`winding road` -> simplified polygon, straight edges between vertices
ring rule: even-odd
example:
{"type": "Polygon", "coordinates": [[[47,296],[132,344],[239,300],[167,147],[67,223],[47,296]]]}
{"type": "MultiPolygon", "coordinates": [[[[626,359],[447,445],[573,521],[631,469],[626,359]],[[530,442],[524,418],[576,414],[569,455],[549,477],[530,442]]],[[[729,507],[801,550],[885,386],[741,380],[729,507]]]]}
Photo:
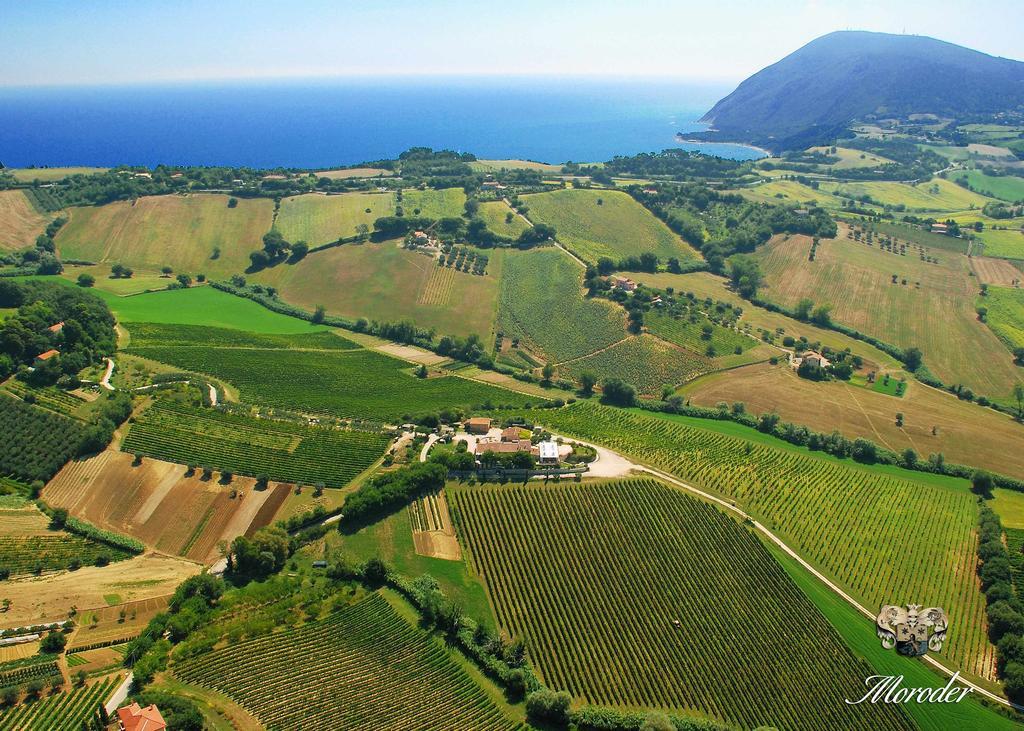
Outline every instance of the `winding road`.
{"type": "Polygon", "coordinates": [[[115,363],[112,358],[107,358],[103,359],[107,362],[107,367],[105,373],[100,382],[100,385],[107,390],[114,391],[114,387],[109,382],[115,367],[115,363]]]}

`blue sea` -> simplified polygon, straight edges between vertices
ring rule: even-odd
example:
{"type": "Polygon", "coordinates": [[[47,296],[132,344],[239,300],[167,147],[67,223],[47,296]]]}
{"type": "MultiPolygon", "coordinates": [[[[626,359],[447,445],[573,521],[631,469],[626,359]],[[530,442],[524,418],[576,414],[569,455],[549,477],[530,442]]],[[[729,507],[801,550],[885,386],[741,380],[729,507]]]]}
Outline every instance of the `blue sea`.
{"type": "Polygon", "coordinates": [[[394,157],[412,145],[471,152],[482,158],[522,158],[545,162],[602,161],[612,157],[677,147],[738,159],[760,158],[761,151],[739,145],[679,143],[674,135],[704,129],[697,121],[730,87],[651,81],[602,81],[571,79],[447,78],[250,82],[56,88],[0,88],[0,162],[9,167],[74,165],[211,165],[320,168],[394,157]]]}

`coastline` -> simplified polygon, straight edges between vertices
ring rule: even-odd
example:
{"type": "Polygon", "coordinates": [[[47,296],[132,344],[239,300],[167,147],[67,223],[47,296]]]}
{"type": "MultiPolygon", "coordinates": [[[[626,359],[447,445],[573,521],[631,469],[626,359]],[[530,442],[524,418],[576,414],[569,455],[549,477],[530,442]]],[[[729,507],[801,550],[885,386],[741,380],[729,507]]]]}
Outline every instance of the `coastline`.
{"type": "Polygon", "coordinates": [[[676,142],[689,144],[710,145],[728,145],[744,147],[755,150],[763,154],[764,157],[772,157],[773,153],[767,149],[750,143],[737,141],[714,141],[703,139],[695,139],[690,137],[686,137],[685,133],[677,132],[675,136],[676,142]]]}

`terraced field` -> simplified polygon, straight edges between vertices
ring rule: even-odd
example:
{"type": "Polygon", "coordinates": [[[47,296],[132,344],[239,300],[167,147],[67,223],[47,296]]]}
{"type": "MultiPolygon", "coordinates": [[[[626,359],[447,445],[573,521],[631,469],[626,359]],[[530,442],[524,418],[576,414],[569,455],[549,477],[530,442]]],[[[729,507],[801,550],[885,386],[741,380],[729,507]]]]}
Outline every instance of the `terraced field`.
{"type": "Polygon", "coordinates": [[[762,726],[792,729],[849,728],[899,729],[913,727],[899,709],[883,705],[846,706],[841,699],[857,695],[869,670],[843,643],[824,618],[790,580],[753,533],[713,507],[650,479],[582,485],[458,487],[449,491],[474,564],[484,578],[502,628],[512,637],[522,637],[546,684],[598,704],[691,709],[747,729],[762,726]]]}
{"type": "Polygon", "coordinates": [[[0,251],[21,249],[33,245],[37,236],[43,233],[51,218],[45,217],[36,210],[22,191],[18,190],[0,191],[0,251]]]}
{"type": "Polygon", "coordinates": [[[808,261],[809,239],[803,236],[778,237],[756,253],[767,283],[758,296],[792,308],[804,297],[831,306],[832,319],[902,348],[919,347],[930,370],[945,382],[963,384],[990,398],[1006,398],[1020,374],[1007,350],[975,314],[975,302],[979,287],[975,277],[971,277],[968,258],[947,252],[930,250],[926,255],[939,259],[938,265],[920,260],[921,253],[908,247],[908,254],[900,255],[842,238],[820,244],[814,262],[808,261]],[[985,358],[976,357],[978,353],[990,354],[985,358]]]}
{"type": "Polygon", "coordinates": [[[377,218],[395,215],[394,193],[349,192],[336,195],[326,195],[314,193],[282,199],[275,225],[286,240],[293,242],[304,240],[312,247],[356,235],[358,225],[365,225],[372,231],[374,222],[377,218]]]}
{"type": "Polygon", "coordinates": [[[498,316],[499,327],[507,337],[525,340],[546,354],[551,361],[560,362],[581,357],[619,341],[625,337],[625,314],[621,309],[604,300],[584,298],[582,288],[583,269],[567,255],[553,247],[530,252],[510,252],[506,258],[500,293],[498,316]]]}
{"type": "Polygon", "coordinates": [[[123,451],[187,465],[194,465],[251,476],[266,476],[275,480],[308,484],[322,483],[334,487],[342,487],[381,457],[389,441],[384,435],[373,432],[306,426],[297,422],[256,419],[215,409],[197,409],[167,401],[159,401],[137,417],[122,445],[123,451]]]}
{"type": "Polygon", "coordinates": [[[99,557],[105,557],[107,561],[116,561],[132,557],[130,552],[59,530],[49,530],[50,520],[31,503],[20,508],[0,508],[0,567],[7,569],[14,575],[30,573],[36,571],[50,571],[67,569],[75,560],[80,565],[93,565],[99,557]]]}
{"type": "Polygon", "coordinates": [[[77,731],[95,715],[98,706],[106,701],[113,693],[121,679],[115,676],[64,692],[48,696],[41,700],[22,704],[13,708],[0,711],[0,731],[77,731]]]}
{"type": "Polygon", "coordinates": [[[600,257],[609,257],[616,261],[627,256],[637,256],[646,252],[654,253],[663,261],[675,256],[681,261],[700,258],[698,254],[664,224],[626,193],[606,190],[566,189],[557,191],[521,196],[529,208],[527,216],[535,223],[545,223],[555,227],[559,241],[583,260],[595,264],[600,257]]]}
{"type": "Polygon", "coordinates": [[[449,656],[442,644],[406,622],[382,596],[376,594],[331,614],[328,618],[258,638],[232,643],[226,648],[207,652],[173,665],[173,674],[185,682],[219,691],[249,710],[266,728],[317,728],[374,729],[387,728],[510,729],[515,727],[472,680],[449,656]]]}
{"type": "Polygon", "coordinates": [[[976,506],[965,482],[916,474],[893,468],[866,468],[794,447],[738,425],[612,409],[585,401],[562,409],[531,412],[531,417],[560,433],[600,443],[734,501],[780,535],[788,544],[868,607],[878,606],[894,597],[922,597],[921,602],[943,606],[961,631],[950,638],[943,650],[944,657],[971,674],[990,679],[994,677],[994,649],[986,638],[985,602],[975,580],[976,548],[976,506]]]}
{"type": "Polygon", "coordinates": [[[676,386],[714,369],[711,359],[699,353],[677,347],[650,335],[644,334],[639,336],[632,336],[602,351],[590,356],[559,365],[558,370],[562,376],[577,379],[582,372],[590,372],[602,380],[609,378],[619,378],[636,387],[641,395],[658,395],[664,386],[676,386]]]}
{"type": "MultiPolygon", "coordinates": [[[[73,515],[105,529],[128,535],[167,554],[179,555],[200,562],[214,562],[220,558],[218,545],[267,525],[290,492],[290,485],[271,484],[265,489],[255,489],[252,477],[234,477],[228,486],[215,479],[202,480],[200,471],[190,474],[179,464],[147,459],[136,465],[131,454],[108,450],[88,459],[70,462],[44,489],[43,497],[52,506],[65,508],[73,515]]],[[[143,444],[155,453],[177,439],[184,440],[181,426],[191,427],[194,440],[206,437],[191,419],[183,417],[171,422],[157,445],[143,444]]],[[[139,435],[132,441],[144,441],[151,422],[143,420],[139,435]]],[[[278,454],[255,459],[271,460],[278,454]]],[[[191,463],[202,466],[204,462],[196,461],[191,463]]],[[[336,462],[340,456],[331,455],[336,462]]]]}
{"type": "Polygon", "coordinates": [[[62,257],[102,263],[122,263],[134,268],[158,270],[165,265],[173,267],[175,272],[200,273],[225,277],[245,270],[249,265],[248,253],[262,247],[261,238],[270,228],[273,214],[273,202],[267,198],[240,199],[236,207],[228,208],[228,196],[217,194],[198,194],[185,196],[172,195],[144,197],[134,201],[116,202],[101,206],[70,209],[70,221],[57,233],[56,244],[62,257]],[[220,251],[214,259],[215,248],[220,251]]]}

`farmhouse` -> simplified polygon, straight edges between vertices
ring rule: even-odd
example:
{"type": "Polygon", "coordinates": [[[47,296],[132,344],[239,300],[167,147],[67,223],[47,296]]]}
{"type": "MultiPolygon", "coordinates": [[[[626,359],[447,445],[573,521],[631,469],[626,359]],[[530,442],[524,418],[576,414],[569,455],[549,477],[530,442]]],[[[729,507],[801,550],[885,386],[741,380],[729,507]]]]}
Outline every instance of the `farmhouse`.
{"type": "Polygon", "coordinates": [[[521,432],[519,428],[514,426],[511,426],[501,431],[501,442],[518,442],[521,438],[521,432]]]}
{"type": "Polygon", "coordinates": [[[465,428],[468,433],[475,434],[485,434],[491,429],[491,419],[484,417],[474,417],[469,419],[465,423],[465,428]]]}
{"type": "Polygon", "coordinates": [[[52,325],[48,328],[49,332],[54,334],[58,334],[63,331],[64,326],[64,322],[62,321],[52,325]]]}
{"type": "Polygon", "coordinates": [[[36,356],[34,363],[35,366],[41,366],[54,357],[60,354],[58,350],[54,349],[50,349],[36,356]]]}
{"type": "Polygon", "coordinates": [[[636,290],[637,286],[636,282],[626,277],[618,276],[611,277],[612,286],[623,291],[632,292],[636,290]]]}
{"type": "Polygon", "coordinates": [[[831,364],[831,362],[821,354],[815,351],[808,351],[801,358],[794,361],[794,367],[798,368],[802,363],[806,363],[811,366],[815,366],[824,369],[828,368],[831,364]]]}
{"type": "Polygon", "coordinates": [[[146,707],[140,707],[138,703],[134,702],[117,710],[118,722],[118,728],[124,731],[164,731],[167,726],[157,706],[152,704],[146,707]]]}
{"type": "Polygon", "coordinates": [[[520,440],[516,441],[496,441],[478,442],[474,453],[478,456],[487,453],[502,453],[533,452],[533,446],[529,440],[520,440]]]}
{"type": "Polygon", "coordinates": [[[549,441],[540,442],[538,446],[538,460],[541,465],[556,466],[560,463],[558,443],[549,440],[549,441]]]}
{"type": "Polygon", "coordinates": [[[948,226],[943,223],[933,223],[931,227],[931,232],[941,234],[948,234],[948,226]]]}

